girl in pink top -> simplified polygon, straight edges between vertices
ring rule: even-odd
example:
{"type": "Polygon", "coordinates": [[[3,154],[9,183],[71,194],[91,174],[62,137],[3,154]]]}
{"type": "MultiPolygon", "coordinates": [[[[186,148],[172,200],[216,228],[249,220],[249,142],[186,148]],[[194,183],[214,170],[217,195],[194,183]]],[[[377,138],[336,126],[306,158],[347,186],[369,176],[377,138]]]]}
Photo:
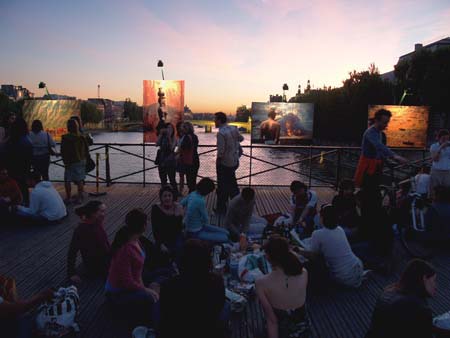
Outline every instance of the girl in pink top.
{"type": "Polygon", "coordinates": [[[156,291],[145,286],[142,279],[145,257],[145,252],[139,242],[139,238],[144,234],[147,224],[147,216],[142,209],[133,209],[126,215],[125,226],[120,229],[116,235],[111,248],[112,258],[105,289],[108,300],[122,312],[126,316],[130,315],[136,320],[136,313],[140,312],[150,319],[154,303],[158,301],[159,295],[156,291]],[[142,312],[137,309],[145,310],[142,312]]]}

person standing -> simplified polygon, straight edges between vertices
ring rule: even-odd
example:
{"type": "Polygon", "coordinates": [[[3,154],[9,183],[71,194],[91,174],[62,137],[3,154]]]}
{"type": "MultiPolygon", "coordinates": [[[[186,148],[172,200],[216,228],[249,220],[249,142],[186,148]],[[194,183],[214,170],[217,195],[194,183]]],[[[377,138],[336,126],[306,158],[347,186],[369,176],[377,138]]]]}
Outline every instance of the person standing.
{"type": "Polygon", "coordinates": [[[433,161],[431,170],[430,191],[432,194],[437,186],[445,186],[450,187],[450,134],[448,130],[443,129],[438,132],[438,142],[431,145],[430,150],[431,156],[433,161]]]}
{"type": "Polygon", "coordinates": [[[218,187],[217,188],[217,199],[216,212],[220,214],[225,214],[228,200],[239,194],[239,191],[235,173],[239,165],[239,159],[242,150],[240,144],[244,138],[239,132],[236,127],[229,126],[227,123],[227,116],[222,112],[217,112],[215,115],[215,126],[220,129],[217,134],[217,153],[216,166],[218,187]]]}
{"type": "Polygon", "coordinates": [[[355,184],[360,187],[363,193],[362,200],[362,209],[363,217],[368,220],[376,220],[382,208],[382,201],[380,192],[380,188],[383,166],[386,159],[390,158],[402,163],[406,163],[409,161],[403,157],[396,154],[383,143],[383,132],[387,127],[390,121],[392,115],[390,111],[383,109],[379,109],[375,114],[373,125],[366,130],[363,136],[361,154],[355,174],[355,184]]]}
{"type": "Polygon", "coordinates": [[[31,168],[32,152],[32,145],[28,133],[28,128],[24,119],[20,118],[16,118],[9,128],[9,138],[6,145],[6,164],[9,176],[15,180],[21,190],[24,204],[28,206],[29,200],[29,195],[27,181],[31,168]]]}
{"type": "Polygon", "coordinates": [[[79,131],[79,125],[77,121],[73,119],[69,119],[67,122],[68,133],[62,136],[61,147],[61,154],[65,167],[64,177],[66,196],[66,204],[71,203],[71,181],[76,183],[78,190],[78,195],[75,203],[81,203],[83,199],[84,182],[86,175],[86,161],[88,150],[88,144],[86,139],[79,131]]]}
{"type": "Polygon", "coordinates": [[[50,155],[52,155],[52,150],[56,145],[50,134],[47,132],[45,132],[41,121],[39,120],[34,120],[32,123],[31,131],[29,135],[33,148],[32,166],[36,171],[40,172],[42,176],[44,181],[49,181],[49,175],[50,155]]]}
{"type": "Polygon", "coordinates": [[[175,196],[175,200],[178,196],[178,192],[176,180],[176,162],[174,150],[175,144],[175,140],[174,131],[173,127],[171,123],[166,123],[165,127],[160,129],[156,145],[160,147],[157,154],[157,158],[155,162],[158,166],[158,171],[162,188],[167,184],[167,180],[168,178],[173,189],[175,196]]]}
{"type": "MultiPolygon", "coordinates": [[[[188,138],[192,147],[192,166],[189,166],[186,175],[186,179],[189,190],[189,193],[193,192],[196,188],[196,182],[197,176],[199,169],[200,164],[198,152],[198,147],[199,141],[197,136],[194,132],[193,125],[189,122],[184,122],[183,127],[184,125],[185,134],[188,138]]],[[[181,148],[183,149],[183,144],[181,144],[181,148]]],[[[189,142],[188,145],[189,147],[189,142]]]]}

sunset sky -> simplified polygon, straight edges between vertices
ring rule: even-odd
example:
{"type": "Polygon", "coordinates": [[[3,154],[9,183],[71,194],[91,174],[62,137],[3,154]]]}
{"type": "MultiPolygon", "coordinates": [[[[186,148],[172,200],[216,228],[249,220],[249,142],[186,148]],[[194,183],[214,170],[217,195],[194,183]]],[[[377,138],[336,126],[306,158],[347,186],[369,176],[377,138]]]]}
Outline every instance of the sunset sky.
{"type": "Polygon", "coordinates": [[[267,101],[270,94],[281,93],[282,84],[287,83],[290,88],[287,96],[293,96],[299,83],[304,88],[309,78],[314,87],[339,86],[350,70],[364,70],[374,61],[382,73],[392,69],[399,56],[413,50],[415,43],[429,43],[450,35],[450,0],[382,0],[378,1],[300,0],[256,0],[202,1],[86,0],[30,0],[14,1],[0,0],[0,19],[1,45],[0,60],[0,84],[21,84],[40,96],[44,93],[36,86],[44,80],[50,92],[76,96],[83,99],[97,96],[97,84],[101,85],[101,96],[119,101],[128,97],[142,104],[142,79],[160,79],[161,75],[156,65],[158,58],[164,61],[166,79],[185,79],[185,102],[194,112],[235,111],[236,106],[254,101],[267,101]]]}

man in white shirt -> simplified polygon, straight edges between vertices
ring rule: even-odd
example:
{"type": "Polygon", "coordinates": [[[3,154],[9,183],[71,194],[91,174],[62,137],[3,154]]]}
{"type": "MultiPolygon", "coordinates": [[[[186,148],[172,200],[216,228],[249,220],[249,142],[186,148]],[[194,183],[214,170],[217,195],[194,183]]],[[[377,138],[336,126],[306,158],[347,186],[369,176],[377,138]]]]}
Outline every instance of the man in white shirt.
{"type": "Polygon", "coordinates": [[[239,165],[239,159],[242,150],[240,144],[244,138],[239,132],[236,127],[227,125],[227,116],[222,112],[217,112],[215,115],[215,126],[220,129],[217,134],[217,156],[216,160],[217,180],[217,199],[216,212],[220,214],[225,214],[228,200],[239,194],[239,191],[235,173],[239,165]]]}
{"type": "Polygon", "coordinates": [[[32,172],[28,180],[29,186],[33,188],[30,195],[30,203],[29,207],[19,206],[17,208],[17,216],[27,222],[38,225],[45,224],[56,223],[67,215],[66,207],[59,193],[54,188],[51,182],[41,180],[42,176],[39,172],[32,172]]]}
{"type": "Polygon", "coordinates": [[[337,214],[334,206],[330,205],[326,205],[322,209],[320,214],[322,223],[324,227],[313,232],[311,238],[306,241],[307,245],[305,249],[300,251],[307,257],[321,254],[325,260],[327,268],[332,279],[340,284],[351,287],[358,287],[361,285],[364,271],[362,261],[353,253],[344,231],[341,227],[337,225],[337,214]]]}
{"type": "Polygon", "coordinates": [[[443,129],[438,132],[438,142],[431,145],[430,150],[431,156],[433,161],[431,171],[430,191],[432,195],[434,190],[438,186],[443,186],[450,187],[450,135],[449,130],[443,129]]]}

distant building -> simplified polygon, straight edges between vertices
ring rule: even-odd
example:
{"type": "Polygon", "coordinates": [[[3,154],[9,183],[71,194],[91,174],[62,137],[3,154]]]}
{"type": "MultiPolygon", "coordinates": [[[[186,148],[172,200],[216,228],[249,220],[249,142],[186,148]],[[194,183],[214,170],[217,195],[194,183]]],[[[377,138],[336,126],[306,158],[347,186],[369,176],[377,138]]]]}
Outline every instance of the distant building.
{"type": "Polygon", "coordinates": [[[104,119],[105,124],[112,123],[114,119],[113,108],[113,101],[108,99],[98,98],[88,98],[87,101],[96,105],[97,106],[97,110],[102,112],[104,119]]]}
{"type": "Polygon", "coordinates": [[[1,87],[0,91],[6,95],[12,100],[16,101],[22,99],[27,99],[34,98],[34,93],[30,92],[28,89],[21,86],[17,86],[8,84],[2,84],[1,87]]]}
{"type": "MultiPolygon", "coordinates": [[[[422,50],[432,51],[432,52],[437,50],[441,48],[446,48],[450,47],[450,37],[446,37],[446,38],[436,41],[424,46],[423,45],[419,43],[415,44],[414,49],[414,51],[410,52],[399,57],[397,64],[401,62],[409,61],[413,56],[416,52],[418,52],[422,50]]],[[[385,80],[389,81],[393,83],[395,80],[394,70],[391,71],[386,73],[381,74],[381,78],[385,80]]]]}
{"type": "Polygon", "coordinates": [[[274,95],[270,95],[269,100],[269,102],[283,102],[283,96],[281,95],[276,94],[274,95]]]}

